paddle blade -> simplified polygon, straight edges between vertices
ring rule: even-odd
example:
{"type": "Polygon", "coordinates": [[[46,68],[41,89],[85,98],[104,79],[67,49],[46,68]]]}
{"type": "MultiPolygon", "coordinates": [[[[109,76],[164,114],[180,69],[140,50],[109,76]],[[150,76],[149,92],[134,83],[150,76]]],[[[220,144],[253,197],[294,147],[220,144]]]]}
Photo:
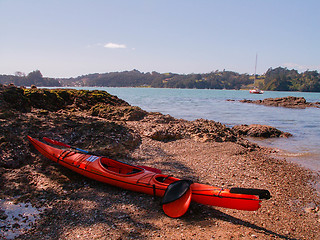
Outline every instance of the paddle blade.
{"type": "Polygon", "coordinates": [[[271,198],[271,195],[269,191],[267,190],[262,189],[246,188],[239,188],[235,187],[230,189],[230,193],[240,194],[244,194],[253,195],[259,196],[259,199],[265,199],[267,200],[271,198]]]}
{"type": "Polygon", "coordinates": [[[167,216],[174,218],[177,218],[183,216],[187,211],[189,207],[191,202],[192,194],[191,188],[189,188],[185,193],[183,196],[172,202],[168,203],[162,205],[163,210],[167,216]]]}

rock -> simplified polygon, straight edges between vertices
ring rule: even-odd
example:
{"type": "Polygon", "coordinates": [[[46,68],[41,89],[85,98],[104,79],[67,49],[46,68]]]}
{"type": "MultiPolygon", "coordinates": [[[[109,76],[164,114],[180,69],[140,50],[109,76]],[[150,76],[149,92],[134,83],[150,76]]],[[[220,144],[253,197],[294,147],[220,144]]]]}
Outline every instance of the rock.
{"type": "Polygon", "coordinates": [[[307,207],[303,210],[308,213],[312,213],[317,214],[319,211],[319,207],[307,207]]]}
{"type": "Polygon", "coordinates": [[[177,130],[168,128],[169,127],[163,127],[165,128],[156,129],[150,132],[147,136],[154,140],[161,141],[168,141],[177,140],[182,138],[181,134],[177,130]]]}
{"type": "Polygon", "coordinates": [[[281,137],[286,137],[293,136],[289,133],[285,132],[283,132],[273,127],[265,125],[253,124],[251,125],[237,125],[232,128],[233,131],[240,136],[260,137],[264,138],[281,137]]]}
{"type": "Polygon", "coordinates": [[[115,107],[116,106],[130,106],[128,103],[104,91],[100,91],[96,90],[92,91],[85,90],[63,89],[44,89],[30,88],[31,89],[18,88],[13,85],[6,86],[2,85],[0,87],[0,100],[1,108],[6,109],[14,109],[23,112],[30,112],[32,108],[43,109],[51,111],[56,111],[67,108],[75,108],[83,110],[90,110],[94,106],[98,104],[102,104],[115,107]]]}
{"type": "Polygon", "coordinates": [[[92,107],[90,110],[92,116],[98,116],[109,120],[120,121],[138,121],[144,118],[147,113],[147,112],[138,107],[134,106],[111,106],[107,104],[102,103],[104,104],[99,103],[92,107]]]}
{"type": "Polygon", "coordinates": [[[10,85],[8,86],[0,86],[0,112],[11,110],[17,110],[21,112],[30,112],[31,108],[31,105],[29,101],[24,94],[24,90],[22,88],[18,88],[14,86],[10,85]]]}
{"type": "Polygon", "coordinates": [[[6,215],[4,210],[0,210],[0,218],[1,220],[5,220],[8,216],[6,215]]]}
{"type": "Polygon", "coordinates": [[[180,119],[175,119],[170,116],[165,116],[158,113],[153,113],[147,115],[142,121],[147,123],[145,128],[140,130],[142,135],[150,138],[154,140],[163,141],[172,141],[184,138],[191,138],[199,142],[236,142],[246,147],[255,147],[254,145],[250,144],[244,139],[238,137],[236,133],[229,128],[222,124],[211,120],[199,119],[192,121],[188,121],[180,119]]]}
{"type": "Polygon", "coordinates": [[[169,115],[165,115],[158,112],[151,112],[146,115],[146,117],[142,120],[145,122],[150,122],[163,124],[172,122],[176,122],[178,120],[173,117],[169,115]]]}
{"type": "Polygon", "coordinates": [[[288,97],[276,98],[267,98],[263,100],[240,100],[240,102],[247,103],[251,103],[268,106],[284,107],[291,108],[298,108],[315,107],[320,108],[320,104],[318,102],[312,103],[307,102],[305,98],[301,97],[297,97],[289,96],[288,97]]]}
{"type": "Polygon", "coordinates": [[[12,228],[20,228],[20,225],[18,223],[14,223],[12,226],[12,228]]]}

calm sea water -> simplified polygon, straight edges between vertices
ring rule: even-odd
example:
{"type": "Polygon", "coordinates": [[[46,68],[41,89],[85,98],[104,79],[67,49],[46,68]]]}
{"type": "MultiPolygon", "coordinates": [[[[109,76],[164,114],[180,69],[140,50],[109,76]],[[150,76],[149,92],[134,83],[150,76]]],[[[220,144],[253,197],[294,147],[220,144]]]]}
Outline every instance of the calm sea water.
{"type": "Polygon", "coordinates": [[[171,115],[177,118],[181,118],[189,120],[193,120],[201,118],[217,121],[230,126],[241,124],[260,124],[273,126],[283,131],[293,133],[293,137],[287,139],[283,138],[276,139],[256,140],[259,144],[285,150],[284,157],[289,160],[297,162],[306,167],[320,172],[320,108],[293,109],[278,107],[270,107],[246,103],[241,103],[237,101],[226,101],[228,100],[257,99],[272,98],[290,96],[303,97],[309,102],[313,102],[320,101],[320,93],[282,92],[266,92],[261,95],[257,95],[251,94],[247,91],[237,90],[179,89],[130,88],[96,88],[85,88],[90,90],[95,89],[104,90],[126,101],[132,105],[138,106],[147,111],[153,111],[171,115]]]}

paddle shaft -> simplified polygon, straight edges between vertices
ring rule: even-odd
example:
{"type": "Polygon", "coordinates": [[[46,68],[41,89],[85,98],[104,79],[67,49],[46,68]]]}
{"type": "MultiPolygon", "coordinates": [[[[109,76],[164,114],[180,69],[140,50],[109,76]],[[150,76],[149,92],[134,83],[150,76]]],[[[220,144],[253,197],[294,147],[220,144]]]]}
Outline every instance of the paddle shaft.
{"type": "Polygon", "coordinates": [[[58,140],[53,140],[46,137],[43,137],[43,141],[44,140],[47,142],[52,144],[61,146],[74,149],[75,150],[88,154],[96,155],[93,153],[88,151],[75,147],[69,145],[62,142],[56,141],[58,140]]]}

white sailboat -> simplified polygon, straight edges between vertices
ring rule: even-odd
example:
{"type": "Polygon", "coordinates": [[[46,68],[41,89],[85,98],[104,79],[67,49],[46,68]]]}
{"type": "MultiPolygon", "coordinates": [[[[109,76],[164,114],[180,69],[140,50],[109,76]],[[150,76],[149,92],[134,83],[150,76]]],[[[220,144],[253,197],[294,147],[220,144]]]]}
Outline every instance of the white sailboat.
{"type": "MultiPolygon", "coordinates": [[[[261,90],[257,87],[255,86],[254,87],[254,88],[249,90],[249,93],[254,94],[262,94],[265,92],[261,90]]],[[[256,78],[257,61],[257,53],[256,55],[255,67],[254,80],[254,84],[255,84],[256,78]]]]}

